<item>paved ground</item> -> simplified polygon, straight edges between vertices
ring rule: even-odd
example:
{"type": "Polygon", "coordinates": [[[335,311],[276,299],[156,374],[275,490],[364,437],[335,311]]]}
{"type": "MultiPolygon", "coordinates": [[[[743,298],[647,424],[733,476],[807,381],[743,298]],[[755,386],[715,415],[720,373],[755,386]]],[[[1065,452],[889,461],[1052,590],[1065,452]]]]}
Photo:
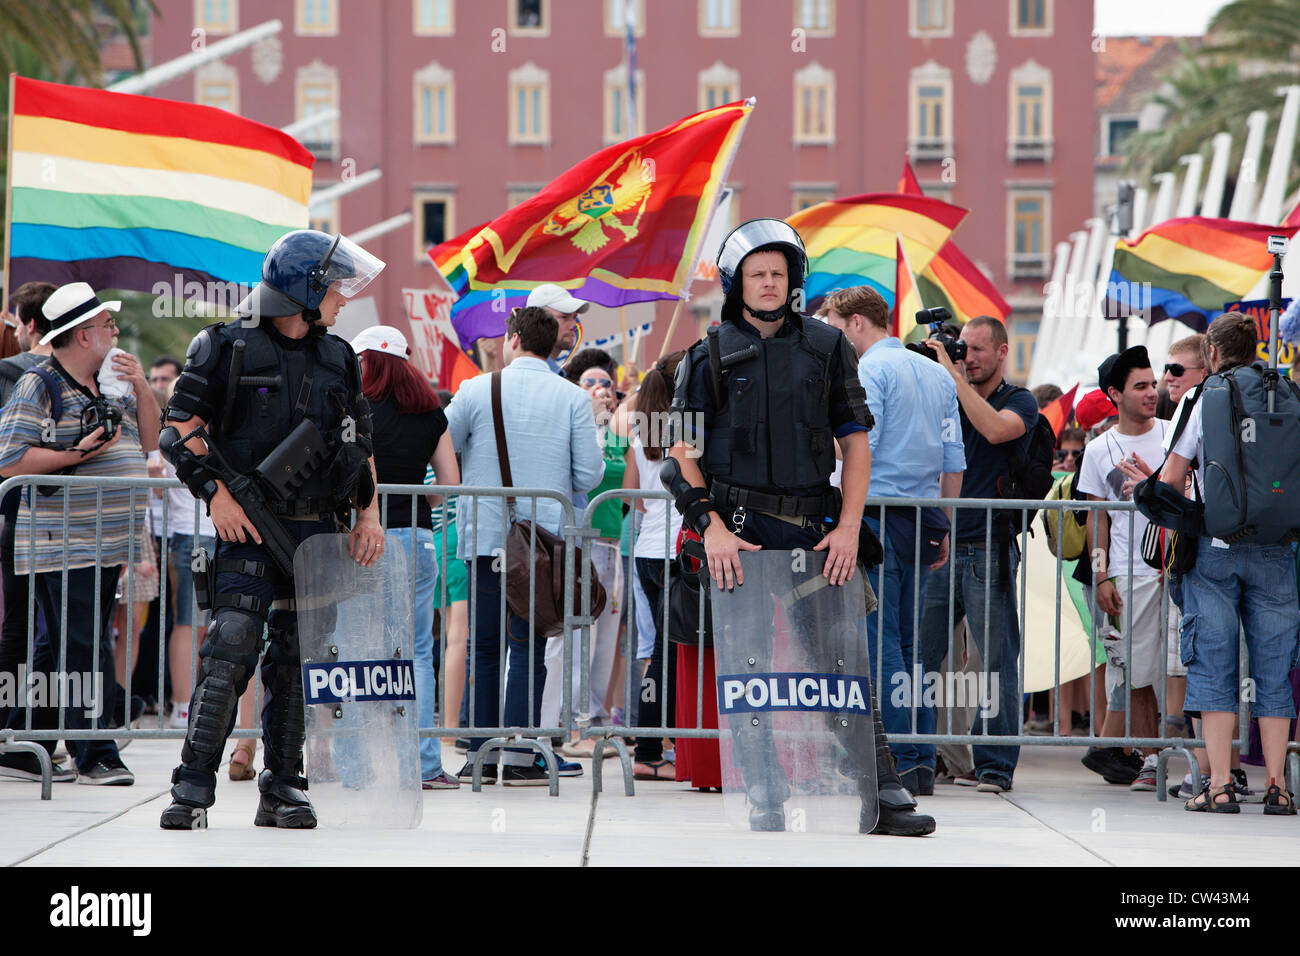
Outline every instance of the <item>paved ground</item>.
{"type": "MultiPolygon", "coordinates": [[[[167,833],[157,827],[179,746],[177,741],[135,741],[122,755],[138,778],[131,788],[100,788],[56,783],[52,802],[41,803],[36,784],[0,780],[0,864],[29,866],[236,865],[592,865],[833,864],[953,866],[968,865],[1194,866],[1291,865],[1300,857],[1300,817],[1264,817],[1260,805],[1247,805],[1238,817],[1186,813],[1178,803],[1108,785],[1077,764],[1081,752],[1025,748],[1012,793],[993,795],[942,785],[922,805],[938,819],[938,833],[924,840],[809,833],[754,834],[727,825],[719,795],[698,793],[675,783],[638,782],[636,797],[623,796],[616,760],[606,761],[605,792],[593,798],[590,775],[562,781],[558,799],[542,788],[491,788],[425,793],[423,824],[415,831],[353,830],[282,832],[252,827],[257,786],[221,779],[208,831],[167,833]]],[[[460,758],[447,747],[446,765],[459,768],[460,758]]]]}

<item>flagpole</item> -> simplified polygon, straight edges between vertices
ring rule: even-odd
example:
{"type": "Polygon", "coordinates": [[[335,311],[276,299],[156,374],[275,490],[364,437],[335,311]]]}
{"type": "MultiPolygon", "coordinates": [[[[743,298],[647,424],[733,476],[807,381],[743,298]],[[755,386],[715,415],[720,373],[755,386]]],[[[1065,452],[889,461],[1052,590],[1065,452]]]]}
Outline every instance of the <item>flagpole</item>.
{"type": "Polygon", "coordinates": [[[626,365],[629,360],[629,348],[627,326],[626,321],[625,306],[620,306],[619,313],[623,364],[626,365]]]}
{"type": "Polygon", "coordinates": [[[4,253],[3,266],[3,291],[0,295],[0,312],[7,311],[12,281],[10,269],[11,253],[12,210],[13,206],[12,191],[13,174],[14,102],[16,73],[12,71],[9,75],[8,96],[7,157],[5,191],[4,253]]]}
{"type": "Polygon", "coordinates": [[[680,296],[671,318],[670,323],[659,354],[658,359],[662,359],[668,352],[670,344],[676,328],[684,302],[680,296]]]}

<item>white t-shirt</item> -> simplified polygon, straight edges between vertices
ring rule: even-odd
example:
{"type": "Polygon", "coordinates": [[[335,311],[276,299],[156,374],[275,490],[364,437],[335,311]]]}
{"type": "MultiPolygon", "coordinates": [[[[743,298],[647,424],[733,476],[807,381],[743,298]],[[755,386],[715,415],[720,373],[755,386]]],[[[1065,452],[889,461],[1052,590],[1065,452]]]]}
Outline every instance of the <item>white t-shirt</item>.
{"type": "MultiPolygon", "coordinates": [[[[638,558],[663,558],[671,555],[665,555],[665,526],[667,515],[671,514],[667,543],[670,550],[674,549],[682,520],[681,514],[668,501],[652,499],[644,501],[645,510],[636,540],[633,557],[638,558]]],[[[651,461],[646,457],[643,444],[639,438],[633,434],[632,447],[639,478],[639,488],[644,491],[658,491],[664,488],[659,476],[662,460],[651,461]]]]}
{"type": "Polygon", "coordinates": [[[1204,488],[1203,451],[1203,434],[1202,407],[1199,401],[1193,406],[1188,416],[1187,423],[1175,446],[1170,449],[1169,444],[1173,438],[1174,426],[1179,420],[1184,410],[1185,404],[1195,389],[1184,394],[1177,406],[1165,440],[1166,450],[1188,459],[1197,461],[1196,476],[1201,488],[1204,488]]]}
{"type": "MultiPolygon", "coordinates": [[[[1159,419],[1152,419],[1152,425],[1146,433],[1136,436],[1119,434],[1118,428],[1112,428],[1087,444],[1079,478],[1079,491],[1110,501],[1131,500],[1131,495],[1126,497],[1120,493],[1126,477],[1118,467],[1120,460],[1137,455],[1151,468],[1158,468],[1164,456],[1165,434],[1172,429],[1169,423],[1159,419]]],[[[1109,516],[1109,566],[1111,575],[1129,575],[1130,547],[1133,555],[1132,576],[1149,576],[1159,573],[1142,560],[1140,552],[1141,541],[1149,521],[1139,512],[1134,512],[1132,530],[1134,543],[1130,545],[1129,514],[1113,511],[1109,516]]]]}

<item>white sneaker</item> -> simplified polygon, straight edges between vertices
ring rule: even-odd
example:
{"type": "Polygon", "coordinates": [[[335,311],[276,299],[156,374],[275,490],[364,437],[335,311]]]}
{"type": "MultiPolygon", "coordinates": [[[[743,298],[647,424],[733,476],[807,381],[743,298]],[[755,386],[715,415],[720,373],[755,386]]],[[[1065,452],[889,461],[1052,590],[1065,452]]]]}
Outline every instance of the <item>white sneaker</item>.
{"type": "Polygon", "coordinates": [[[188,702],[184,704],[172,704],[166,723],[167,729],[180,729],[184,730],[188,729],[188,702]]]}

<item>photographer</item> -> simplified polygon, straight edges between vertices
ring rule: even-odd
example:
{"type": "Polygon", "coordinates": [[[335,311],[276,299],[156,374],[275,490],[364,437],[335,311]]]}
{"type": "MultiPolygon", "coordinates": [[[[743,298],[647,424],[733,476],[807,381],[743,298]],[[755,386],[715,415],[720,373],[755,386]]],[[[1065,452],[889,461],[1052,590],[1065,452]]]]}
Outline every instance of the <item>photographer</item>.
{"type": "MultiPolygon", "coordinates": [[[[144,453],[157,447],[160,413],[139,360],[124,353],[113,356],[112,367],[132,388],[119,403],[105,400],[98,381],[118,330],[108,311],[119,311],[120,302],[100,302],[88,283],[64,285],[49,296],[42,310],[52,329],[40,341],[54,346],[49,365],[59,388],[60,413],[55,417],[50,386],[37,369],[23,374],[0,418],[0,476],[65,473],[103,477],[146,477],[144,453]]],[[[142,526],[146,495],[138,495],[140,515],[132,515],[130,492],[123,489],[70,488],[67,496],[68,548],[64,551],[64,494],[25,499],[18,514],[14,571],[22,576],[35,566],[35,596],[48,629],[35,646],[31,670],[52,675],[60,665],[59,639],[66,629],[66,673],[91,674],[94,659],[96,615],[99,623],[99,676],[102,690],[92,705],[84,701],[64,702],[63,713],[77,767],[76,779],[83,784],[131,785],[135,779],[120,759],[114,740],[75,741],[75,730],[89,728],[116,694],[110,616],[121,568],[127,562],[130,537],[142,526]],[[35,545],[27,532],[34,507],[35,545]],[[96,522],[102,530],[100,549],[96,549],[96,522]],[[94,606],[98,582],[99,606],[94,606]]],[[[39,780],[35,758],[25,754],[0,756],[0,775],[39,780]]],[[[54,728],[59,715],[44,707],[31,715],[33,728],[54,728]]],[[[26,726],[26,713],[15,708],[7,725],[15,730],[26,726]]],[[[55,779],[74,779],[56,771],[55,779]]]]}
{"type": "MultiPolygon", "coordinates": [[[[979,647],[990,677],[990,700],[974,721],[973,734],[1005,735],[1017,733],[1019,706],[1017,663],[1022,645],[1013,584],[1019,560],[1012,515],[996,512],[990,518],[981,508],[958,510],[950,560],[930,575],[925,588],[920,631],[921,653],[926,672],[937,671],[948,649],[949,574],[955,575],[953,624],[965,614],[972,639],[979,647]]],[[[1031,392],[1004,381],[1008,344],[1005,326],[997,319],[982,315],[967,322],[957,343],[943,333],[926,341],[936,361],[951,375],[956,387],[966,464],[960,497],[980,499],[1006,497],[1011,485],[1011,463],[1027,455],[1030,431],[1038,419],[1038,405],[1031,392]],[[967,354],[959,357],[963,343],[967,354]]],[[[1019,752],[1018,746],[976,746],[972,748],[979,791],[996,793],[1010,790],[1019,752]]]]}

